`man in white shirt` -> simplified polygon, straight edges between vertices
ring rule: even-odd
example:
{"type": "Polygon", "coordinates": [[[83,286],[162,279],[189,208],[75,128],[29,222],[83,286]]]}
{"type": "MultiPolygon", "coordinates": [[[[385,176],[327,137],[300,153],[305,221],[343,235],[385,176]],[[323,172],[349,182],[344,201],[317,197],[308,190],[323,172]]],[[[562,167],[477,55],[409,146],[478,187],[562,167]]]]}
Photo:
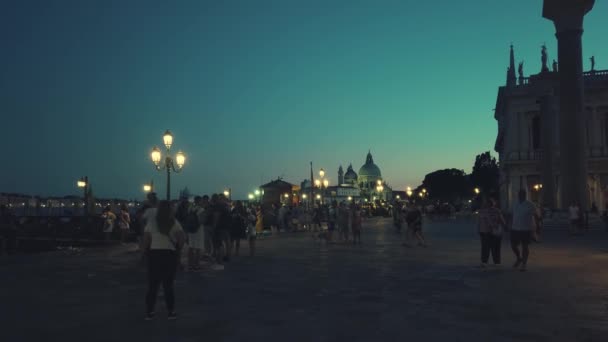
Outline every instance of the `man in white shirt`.
{"type": "Polygon", "coordinates": [[[513,267],[515,268],[520,267],[520,271],[526,271],[527,264],[529,253],[529,244],[532,236],[532,232],[537,230],[538,222],[540,217],[536,205],[530,201],[526,199],[526,191],[522,189],[519,192],[519,201],[513,206],[513,217],[511,231],[511,247],[517,259],[513,267]],[[520,243],[522,246],[521,254],[519,248],[520,243]]]}

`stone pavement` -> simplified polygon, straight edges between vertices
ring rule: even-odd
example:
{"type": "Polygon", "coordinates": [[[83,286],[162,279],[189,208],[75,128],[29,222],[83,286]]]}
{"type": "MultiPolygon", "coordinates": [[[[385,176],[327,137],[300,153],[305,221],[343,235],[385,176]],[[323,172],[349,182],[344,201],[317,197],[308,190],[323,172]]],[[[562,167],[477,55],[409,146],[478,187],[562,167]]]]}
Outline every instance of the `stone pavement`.
{"type": "Polygon", "coordinates": [[[178,321],[166,321],[163,301],[160,297],[155,321],[144,321],[145,271],[137,265],[137,256],[123,247],[91,249],[5,257],[0,258],[1,283],[0,304],[1,337],[3,341],[279,341],[402,341],[408,338],[429,341],[608,341],[608,232],[594,231],[583,237],[567,237],[564,232],[547,232],[543,244],[534,244],[528,272],[522,273],[509,268],[514,259],[507,243],[503,243],[504,267],[485,271],[474,268],[478,264],[479,244],[473,223],[450,221],[426,223],[425,230],[432,245],[428,248],[403,248],[388,219],[373,219],[364,222],[363,246],[328,245],[314,241],[307,233],[285,234],[259,241],[257,257],[240,256],[229,263],[224,271],[207,271],[200,273],[179,273],[176,284],[178,321]]]}

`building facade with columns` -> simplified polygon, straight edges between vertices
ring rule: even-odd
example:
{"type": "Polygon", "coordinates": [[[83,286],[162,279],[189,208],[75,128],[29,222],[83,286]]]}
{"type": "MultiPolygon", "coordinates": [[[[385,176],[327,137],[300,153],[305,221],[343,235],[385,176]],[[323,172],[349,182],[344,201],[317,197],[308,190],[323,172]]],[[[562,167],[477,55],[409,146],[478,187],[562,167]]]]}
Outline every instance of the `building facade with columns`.
{"type": "Polygon", "coordinates": [[[554,60],[549,68],[546,48],[541,51],[542,68],[539,73],[525,77],[520,63],[517,77],[515,71],[515,58],[512,46],[506,84],[499,88],[495,111],[495,118],[498,124],[498,133],[495,145],[495,149],[499,156],[500,174],[500,191],[501,207],[506,210],[511,209],[520,189],[526,190],[530,199],[547,208],[556,209],[566,209],[572,201],[580,202],[584,209],[594,205],[602,209],[608,204],[608,70],[595,70],[595,59],[587,71],[581,71],[584,103],[576,124],[565,123],[564,117],[573,115],[570,111],[564,112],[564,99],[559,97],[567,94],[569,90],[564,91],[560,65],[554,60]],[[566,177],[566,183],[574,177],[567,168],[576,163],[584,163],[581,168],[586,175],[586,186],[578,184],[573,188],[585,192],[583,200],[577,199],[575,195],[563,197],[564,179],[564,172],[571,175],[566,177]],[[582,143],[583,154],[562,158],[570,147],[582,143]],[[584,157],[579,162],[576,157],[584,157]]]}

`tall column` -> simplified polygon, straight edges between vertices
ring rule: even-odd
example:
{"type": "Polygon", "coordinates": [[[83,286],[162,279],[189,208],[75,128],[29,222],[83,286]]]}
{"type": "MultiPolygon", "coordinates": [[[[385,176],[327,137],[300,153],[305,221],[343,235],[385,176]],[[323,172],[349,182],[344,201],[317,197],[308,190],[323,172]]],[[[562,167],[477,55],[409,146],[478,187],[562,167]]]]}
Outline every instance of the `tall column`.
{"type": "Polygon", "coordinates": [[[559,77],[560,93],[560,116],[559,120],[560,144],[561,194],[561,206],[567,206],[573,202],[580,203],[582,209],[588,209],[587,160],[585,141],[584,92],[582,60],[582,47],[583,19],[585,14],[593,7],[595,0],[544,0],[543,17],[553,21],[555,25],[558,44],[559,77]]]}
{"type": "Polygon", "coordinates": [[[554,161],[554,121],[556,116],[555,109],[555,102],[557,99],[551,93],[540,97],[541,121],[541,137],[542,155],[541,168],[542,198],[543,207],[547,207],[551,209],[556,209],[556,189],[555,184],[554,161]]]}

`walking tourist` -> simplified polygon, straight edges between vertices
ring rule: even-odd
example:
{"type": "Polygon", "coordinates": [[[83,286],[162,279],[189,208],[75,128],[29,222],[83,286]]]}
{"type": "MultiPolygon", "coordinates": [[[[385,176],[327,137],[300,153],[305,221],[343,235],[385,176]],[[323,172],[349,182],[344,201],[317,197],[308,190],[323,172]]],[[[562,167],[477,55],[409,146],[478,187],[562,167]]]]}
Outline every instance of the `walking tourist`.
{"type": "Polygon", "coordinates": [[[422,213],[421,208],[413,204],[408,210],[406,217],[406,222],[408,226],[405,236],[405,241],[403,245],[408,247],[410,246],[408,242],[410,236],[415,237],[418,241],[418,246],[427,247],[426,242],[422,233],[422,213]]]}
{"type": "Polygon", "coordinates": [[[256,221],[255,225],[256,237],[258,236],[262,236],[264,225],[263,219],[264,217],[263,211],[261,205],[258,205],[256,209],[256,221]]]}
{"type": "Polygon", "coordinates": [[[328,209],[328,241],[330,244],[333,240],[333,234],[335,230],[336,226],[337,218],[337,202],[334,200],[331,204],[328,209]]]}
{"type": "Polygon", "coordinates": [[[501,265],[501,246],[503,230],[506,225],[506,223],[500,211],[496,206],[496,202],[493,198],[483,200],[482,208],[479,212],[478,228],[481,241],[481,268],[487,267],[490,254],[491,254],[494,265],[501,265]]]}
{"type": "Polygon", "coordinates": [[[402,220],[401,213],[402,215],[401,206],[397,200],[393,204],[392,213],[393,219],[393,223],[397,231],[397,232],[401,232],[402,226],[402,220]]]}
{"type": "Polygon", "coordinates": [[[249,252],[250,256],[254,256],[255,252],[256,229],[257,217],[257,209],[253,207],[249,207],[247,213],[247,238],[249,245],[249,252]]]}
{"type": "Polygon", "coordinates": [[[207,257],[211,257],[214,253],[213,244],[213,211],[209,201],[209,195],[204,195],[200,203],[201,209],[203,210],[202,213],[201,222],[203,226],[203,232],[204,248],[203,255],[207,257]]]}
{"type": "Polygon", "coordinates": [[[126,244],[130,230],[130,221],[131,223],[130,215],[128,211],[127,206],[124,204],[121,205],[120,215],[118,219],[118,225],[120,229],[121,235],[121,242],[123,245],[126,244]]]}
{"type": "Polygon", "coordinates": [[[526,190],[519,190],[518,201],[513,207],[513,218],[511,232],[511,246],[517,260],[513,266],[515,268],[519,267],[522,272],[527,270],[527,265],[529,254],[529,245],[532,233],[536,228],[539,216],[537,207],[534,203],[526,199],[526,190]],[[522,249],[520,253],[519,246],[522,245],[522,249]]]}
{"type": "Polygon", "coordinates": [[[148,221],[144,230],[144,251],[147,257],[148,263],[148,289],[146,297],[146,320],[152,320],[155,314],[155,306],[159,287],[162,283],[169,321],[177,318],[175,311],[174,284],[175,276],[180,253],[185,241],[185,236],[181,226],[178,221],[174,218],[171,203],[168,201],[161,201],[158,206],[156,217],[148,221]]]}
{"type": "Polygon", "coordinates": [[[214,245],[216,261],[220,265],[225,261],[229,261],[230,257],[229,252],[230,236],[229,234],[231,222],[230,211],[223,195],[214,194],[212,197],[212,202],[214,219],[213,227],[214,245]]]}
{"type": "Polygon", "coordinates": [[[317,206],[313,209],[312,218],[312,223],[311,230],[313,233],[314,237],[314,233],[322,230],[321,227],[321,219],[322,215],[321,210],[321,205],[317,206]]]}
{"type": "Polygon", "coordinates": [[[201,251],[204,247],[204,229],[202,223],[202,219],[204,211],[201,205],[202,198],[199,196],[195,196],[193,205],[188,210],[188,211],[183,228],[187,234],[188,238],[188,271],[200,271],[201,269],[200,265],[201,251]]]}
{"type": "Polygon", "coordinates": [[[350,212],[345,203],[341,202],[338,208],[338,226],[340,233],[341,238],[346,244],[349,240],[349,232],[350,228],[349,225],[350,217],[350,212]]]}
{"type": "Polygon", "coordinates": [[[143,245],[143,234],[146,224],[150,219],[154,219],[156,215],[156,208],[158,204],[158,199],[155,192],[151,192],[147,194],[147,198],[142,207],[136,214],[137,231],[136,233],[138,237],[138,249],[143,250],[142,243],[143,245]]]}
{"type": "Polygon", "coordinates": [[[104,223],[103,227],[103,231],[105,238],[106,241],[109,241],[111,239],[111,235],[113,231],[115,220],[116,222],[116,216],[111,210],[110,206],[106,206],[103,211],[102,214],[103,221],[104,223]]]}
{"type": "Polygon", "coordinates": [[[353,241],[354,244],[361,244],[361,234],[362,222],[361,211],[360,207],[356,204],[355,203],[351,203],[351,213],[352,217],[351,222],[353,241]]]}
{"type": "Polygon", "coordinates": [[[231,213],[230,243],[231,252],[228,254],[232,254],[232,250],[234,247],[234,255],[237,256],[239,255],[240,244],[240,240],[247,237],[246,233],[247,225],[247,214],[245,209],[241,201],[236,201],[231,213]]]}

